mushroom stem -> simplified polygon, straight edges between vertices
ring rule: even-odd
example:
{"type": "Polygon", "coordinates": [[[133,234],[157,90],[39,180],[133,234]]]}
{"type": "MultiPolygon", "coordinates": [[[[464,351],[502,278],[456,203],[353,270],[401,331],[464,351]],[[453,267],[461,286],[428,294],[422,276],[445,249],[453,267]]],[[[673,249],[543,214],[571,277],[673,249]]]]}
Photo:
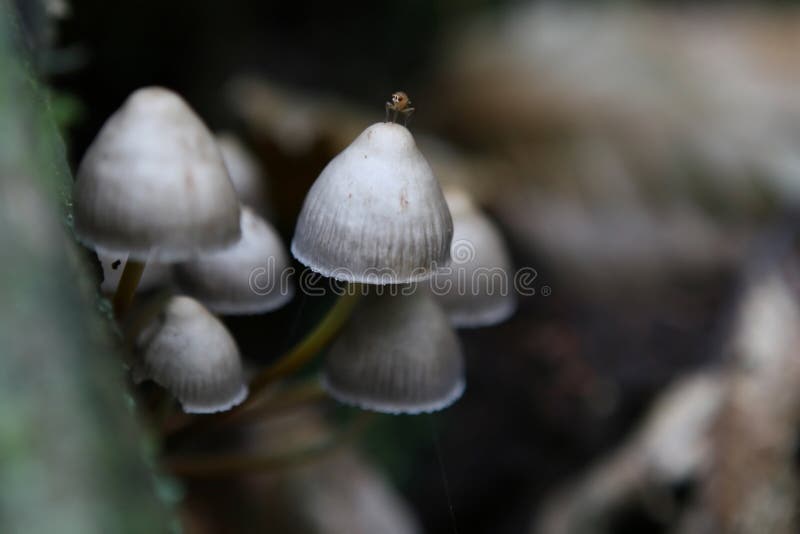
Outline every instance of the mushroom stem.
{"type": "Polygon", "coordinates": [[[261,455],[253,454],[237,454],[179,457],[166,461],[166,469],[175,476],[196,477],[234,476],[297,466],[321,459],[324,454],[330,453],[349,443],[359,435],[376,416],[366,412],[361,412],[353,418],[347,427],[337,432],[321,443],[309,446],[301,450],[280,454],[261,455]]]}
{"type": "Polygon", "coordinates": [[[290,374],[308,363],[332,340],[348,320],[360,294],[355,284],[351,284],[351,289],[341,296],[314,330],[272,365],[266,368],[250,381],[250,395],[245,405],[250,405],[264,388],[279,379],[290,374]]]}
{"type": "Polygon", "coordinates": [[[133,300],[135,292],[147,263],[129,259],[126,263],[115,293],[112,300],[114,313],[115,317],[121,318],[129,308],[133,300]]]}

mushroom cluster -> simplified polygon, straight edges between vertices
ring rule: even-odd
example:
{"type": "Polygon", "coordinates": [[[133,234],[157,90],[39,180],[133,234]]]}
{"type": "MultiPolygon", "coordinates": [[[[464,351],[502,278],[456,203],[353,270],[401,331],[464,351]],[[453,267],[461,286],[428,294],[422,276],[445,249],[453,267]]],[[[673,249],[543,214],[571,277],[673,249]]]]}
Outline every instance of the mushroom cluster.
{"type": "Polygon", "coordinates": [[[411,283],[430,279],[440,267],[448,264],[453,232],[452,218],[438,182],[410,132],[404,126],[391,122],[371,125],[327,165],[309,191],[300,214],[291,249],[296,258],[314,271],[335,279],[358,284],[366,295],[342,333],[331,346],[323,367],[323,386],[338,401],[370,410],[391,413],[420,413],[442,409],[458,399],[464,389],[464,362],[459,342],[444,313],[428,294],[411,283]]]}
{"type": "Polygon", "coordinates": [[[74,216],[75,230],[80,239],[100,252],[128,256],[129,260],[174,262],[189,259],[201,252],[223,248],[236,242],[240,236],[239,221],[239,202],[214,138],[199,118],[177,94],[163,88],[154,87],[136,90],[107,121],[85,155],[78,169],[74,192],[75,212],[74,216]]]}
{"type": "Polygon", "coordinates": [[[103,291],[114,293],[114,311],[119,319],[125,318],[137,288],[142,291],[175,283],[184,295],[173,296],[143,320],[131,336],[138,355],[132,367],[134,381],[152,380],[167,389],[181,404],[185,412],[204,413],[227,410],[241,403],[247,395],[239,350],[230,332],[209,310],[223,314],[254,314],[273,310],[287,303],[294,293],[290,285],[272,284],[270,291],[253,291],[250,285],[251,272],[260,265],[272,267],[266,274],[275,278],[288,267],[288,254],[276,231],[259,213],[266,213],[266,199],[252,160],[241,145],[227,135],[217,140],[186,102],[174,92],[158,86],[136,90],[106,122],[81,161],[74,186],[75,230],[80,240],[97,251],[104,272],[103,291]]]}
{"type": "Polygon", "coordinates": [[[362,297],[355,306],[335,306],[329,315],[344,314],[344,318],[323,320],[316,330],[330,334],[321,344],[313,333],[275,364],[258,372],[248,388],[237,343],[216,315],[256,315],[275,310],[291,300],[295,290],[286,275],[292,272],[290,257],[279,234],[266,219],[270,213],[265,177],[243,143],[226,132],[215,137],[181,97],[166,88],[152,87],[136,90],[106,123],[80,163],[75,186],[75,229],[79,239],[97,251],[106,277],[102,290],[114,293],[114,314],[128,325],[125,329],[136,354],[131,368],[135,382],[150,380],[168,390],[188,413],[227,411],[260,392],[271,381],[292,371],[328,345],[320,379],[325,390],[338,401],[368,410],[389,413],[420,413],[443,409],[457,400],[465,389],[465,363],[455,328],[482,326],[502,321],[515,310],[513,295],[493,293],[489,278],[468,288],[446,284],[466,274],[473,278],[487,269],[510,270],[510,260],[498,232],[462,189],[448,187],[446,195],[408,128],[388,119],[409,116],[413,109],[405,93],[396,93],[387,105],[387,121],[370,125],[324,167],[305,198],[291,243],[291,253],[301,264],[362,297]],[[165,287],[154,305],[129,313],[135,292],[165,287]],[[476,252],[464,262],[457,244],[469,240],[476,252]],[[263,275],[256,288],[254,274],[263,275]]]}

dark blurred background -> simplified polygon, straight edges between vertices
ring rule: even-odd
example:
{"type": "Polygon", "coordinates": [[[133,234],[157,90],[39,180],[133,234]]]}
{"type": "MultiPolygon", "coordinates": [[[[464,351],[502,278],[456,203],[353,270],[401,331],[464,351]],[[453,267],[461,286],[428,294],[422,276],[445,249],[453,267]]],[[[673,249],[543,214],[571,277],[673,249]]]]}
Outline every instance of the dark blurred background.
{"type": "MultiPolygon", "coordinates": [[[[359,445],[405,496],[427,532],[510,533],[525,532],[543,499],[620,444],[640,422],[657,393],[684,373],[720,362],[752,235],[779,224],[792,202],[781,181],[751,182],[766,172],[740,151],[745,144],[719,154],[702,143],[719,138],[714,132],[689,139],[695,127],[684,114],[700,122],[713,88],[680,65],[695,52],[728,45],[735,57],[740,33],[747,53],[762,54],[754,63],[771,65],[773,51],[798,42],[781,36],[799,28],[790,1],[752,7],[683,6],[676,17],[674,3],[613,3],[604,10],[594,3],[539,13],[526,3],[505,1],[311,2],[226,2],[73,0],[58,27],[55,52],[41,56],[41,68],[66,109],[63,122],[73,169],[104,121],[134,89],[151,84],[164,85],[182,94],[213,130],[235,130],[257,154],[269,174],[278,227],[289,240],[300,200],[320,169],[342,147],[324,139],[299,155],[286,153],[229,96],[232,80],[253,76],[313,99],[318,94],[360,111],[361,128],[382,119],[384,102],[394,89],[408,91],[417,109],[411,131],[441,136],[474,162],[477,196],[508,237],[516,264],[537,269],[537,295],[520,299],[520,311],[502,326],[461,333],[468,364],[468,386],[464,399],[440,414],[416,417],[380,417],[359,445]],[[680,46],[686,31],[691,36],[725,33],[671,57],[672,44],[680,46]],[[627,71],[640,62],[654,73],[645,75],[657,91],[627,71]],[[729,168],[748,171],[747,187],[727,181],[729,168]],[[646,145],[640,132],[656,131],[654,146],[646,145]],[[546,212],[551,196],[566,206],[546,212]],[[656,93],[658,114],[649,109],[649,94],[656,93]],[[692,216],[673,215],[677,205],[692,216]],[[531,52],[524,48],[530,31],[531,52]]],[[[275,356],[320,315],[320,302],[298,302],[271,317],[231,321],[247,355],[275,356]]],[[[619,533],[667,532],[672,524],[633,504],[618,511],[607,531],[619,533]]],[[[784,113],[747,108],[729,131],[784,113]]],[[[792,88],[796,74],[777,66],[775,80],[792,88]]],[[[691,483],[673,489],[683,499],[698,488],[691,483]]],[[[742,81],[768,75],[742,69],[742,81]]],[[[794,121],[785,130],[800,131],[794,121]]]]}
{"type": "Polygon", "coordinates": [[[444,32],[469,14],[491,6],[490,2],[432,2],[418,1],[391,3],[307,2],[302,3],[231,1],[222,6],[215,3],[186,1],[119,3],[80,0],[72,3],[71,15],[60,28],[60,42],[80,49],[81,67],[54,78],[55,85],[80,97],[88,111],[72,130],[72,151],[79,156],[107,117],[134,88],[151,84],[165,85],[185,96],[214,129],[231,126],[232,118],[221,97],[225,85],[235,74],[260,73],[275,81],[314,92],[346,97],[374,109],[376,119],[381,117],[386,97],[400,87],[414,95],[422,90],[444,32]]]}

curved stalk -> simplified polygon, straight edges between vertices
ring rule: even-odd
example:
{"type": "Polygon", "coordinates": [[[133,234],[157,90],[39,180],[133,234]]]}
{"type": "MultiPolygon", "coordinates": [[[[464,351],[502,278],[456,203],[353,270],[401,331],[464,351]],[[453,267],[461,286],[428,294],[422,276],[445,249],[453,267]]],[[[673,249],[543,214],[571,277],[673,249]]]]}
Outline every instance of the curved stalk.
{"type": "Polygon", "coordinates": [[[259,373],[250,383],[250,395],[246,404],[250,404],[264,388],[279,379],[290,374],[309,363],[338,333],[350,316],[359,296],[358,291],[352,290],[341,296],[315,329],[276,362],[259,373]]]}

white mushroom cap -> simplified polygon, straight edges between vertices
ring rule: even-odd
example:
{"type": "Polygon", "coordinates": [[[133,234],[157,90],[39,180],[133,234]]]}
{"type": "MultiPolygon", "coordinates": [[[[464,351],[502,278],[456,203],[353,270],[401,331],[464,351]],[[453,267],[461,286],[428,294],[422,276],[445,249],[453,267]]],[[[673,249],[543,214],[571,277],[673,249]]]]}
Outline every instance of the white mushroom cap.
{"type": "MultiPolygon", "coordinates": [[[[127,254],[121,255],[111,256],[100,253],[98,255],[103,274],[103,280],[100,287],[101,291],[108,294],[113,294],[116,290],[122,274],[127,258],[127,254]]],[[[148,262],[145,266],[141,279],[137,286],[136,291],[147,291],[160,286],[167,286],[171,281],[171,268],[166,264],[154,262],[148,262]]]]}
{"type": "Polygon", "coordinates": [[[445,195],[453,217],[454,233],[451,252],[452,264],[437,272],[430,285],[438,300],[447,313],[453,325],[460,328],[472,328],[497,324],[509,318],[516,310],[517,303],[514,285],[514,271],[508,250],[501,234],[493,222],[475,206],[466,191],[457,187],[446,187],[445,195]]]}
{"type": "Polygon", "coordinates": [[[198,302],[186,296],[174,296],[169,300],[161,313],[137,338],[136,343],[140,358],[134,367],[134,380],[138,382],[150,379],[167,389],[180,401],[186,413],[210,413],[228,410],[244,401],[248,391],[243,379],[241,358],[236,343],[224,325],[198,302]]]}
{"type": "Polygon", "coordinates": [[[266,215],[268,211],[268,195],[266,178],[257,160],[237,137],[230,133],[223,132],[217,134],[216,140],[231,180],[241,203],[251,207],[262,215],[266,215]]]}
{"type": "Polygon", "coordinates": [[[285,275],[290,265],[287,251],[278,234],[270,224],[247,207],[242,207],[241,214],[242,237],[238,243],[226,249],[203,255],[192,261],[175,265],[175,279],[183,290],[201,301],[213,312],[224,314],[254,314],[266,312],[281,307],[293,297],[294,289],[285,275]]]}
{"type": "Polygon", "coordinates": [[[291,250],[299,261],[325,276],[345,281],[377,284],[400,283],[429,278],[437,268],[448,263],[452,231],[452,220],[438,183],[425,159],[419,151],[409,131],[403,126],[392,123],[378,123],[369,127],[348,147],[329,163],[319,176],[306,197],[296,228],[291,250]]]}
{"type": "Polygon", "coordinates": [[[131,259],[173,261],[189,258],[198,251],[224,247],[239,238],[239,203],[213,136],[180,96],[164,88],[150,87],[136,90],[107,121],[85,155],[78,170],[74,191],[75,212],[74,216],[75,230],[81,240],[100,251],[113,254],[130,253],[131,259]]]}
{"type": "Polygon", "coordinates": [[[419,291],[409,295],[390,295],[387,290],[385,295],[370,294],[362,300],[348,324],[331,347],[323,368],[323,385],[330,394],[339,401],[369,410],[388,413],[419,413],[440,410],[455,402],[462,394],[465,386],[464,365],[460,344],[445,314],[425,292],[419,291]]]}

